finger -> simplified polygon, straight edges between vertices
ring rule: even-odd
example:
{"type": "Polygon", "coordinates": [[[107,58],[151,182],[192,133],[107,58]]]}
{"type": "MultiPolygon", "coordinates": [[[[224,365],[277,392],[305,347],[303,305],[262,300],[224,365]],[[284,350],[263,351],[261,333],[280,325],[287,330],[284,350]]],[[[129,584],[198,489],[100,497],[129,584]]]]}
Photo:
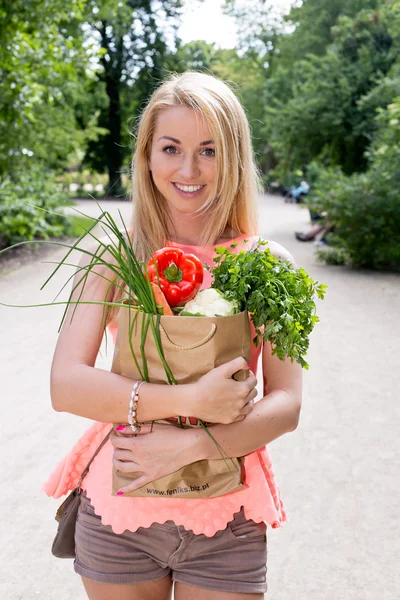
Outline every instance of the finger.
{"type": "Polygon", "coordinates": [[[254,376],[250,378],[249,378],[242,382],[240,382],[241,388],[237,387],[237,392],[242,399],[248,401],[248,396],[252,391],[252,390],[256,389],[257,381],[256,377],[254,376]]]}
{"type": "Polygon", "coordinates": [[[245,416],[249,414],[253,410],[254,406],[254,394],[252,393],[247,397],[247,401],[243,406],[240,411],[240,416],[245,416]]]}
{"type": "Polygon", "coordinates": [[[119,471],[123,473],[142,473],[142,472],[137,464],[138,463],[127,461],[121,461],[114,458],[113,459],[113,465],[117,471],[119,471]]]}
{"type": "Polygon", "coordinates": [[[245,419],[246,415],[241,414],[233,421],[231,422],[236,422],[243,421],[245,419]]]}
{"type": "Polygon", "coordinates": [[[249,376],[245,381],[246,385],[251,389],[257,386],[258,381],[256,377],[251,371],[249,376]]]}
{"type": "Polygon", "coordinates": [[[132,434],[123,436],[115,434],[111,434],[110,439],[112,445],[115,449],[119,448],[121,449],[125,449],[133,451],[135,449],[138,437],[132,434]]]}
{"type": "Polygon", "coordinates": [[[137,449],[137,445],[139,442],[139,436],[115,436],[111,441],[112,444],[115,450],[118,449],[127,450],[131,452],[135,453],[137,449]]]}
{"type": "Polygon", "coordinates": [[[221,365],[221,370],[222,368],[225,378],[232,378],[232,375],[238,371],[242,370],[246,370],[250,367],[246,360],[242,357],[238,357],[234,359],[223,365],[221,365]]]}
{"type": "MultiPolygon", "coordinates": [[[[142,424],[140,429],[138,433],[136,434],[139,438],[141,435],[145,435],[152,432],[154,428],[154,426],[152,422],[148,423],[147,422],[142,424]]],[[[128,428],[131,432],[132,433],[130,426],[128,426],[128,428]]]]}
{"type": "Polygon", "coordinates": [[[151,432],[151,424],[146,423],[141,429],[139,433],[133,433],[129,425],[123,430],[121,429],[117,432],[113,431],[110,437],[111,444],[115,447],[132,448],[133,440],[147,434],[151,432]]]}
{"type": "Polygon", "coordinates": [[[120,489],[116,494],[120,496],[125,494],[125,495],[136,490],[149,483],[154,480],[150,480],[148,477],[142,476],[140,476],[131,483],[128,485],[121,488],[120,489]]]}
{"type": "MultiPolygon", "coordinates": [[[[117,435],[136,435],[132,430],[129,424],[118,424],[114,429],[117,435]]],[[[148,433],[150,433],[153,427],[153,426],[152,422],[148,423],[146,422],[141,425],[141,428],[139,432],[137,432],[138,435],[142,435],[148,433]]],[[[113,434],[111,435],[114,435],[114,431],[113,434]]]]}
{"type": "Polygon", "coordinates": [[[123,461],[130,461],[137,462],[137,458],[133,453],[131,450],[117,448],[114,450],[114,454],[113,456],[117,459],[123,461]]]}
{"type": "Polygon", "coordinates": [[[248,402],[243,409],[242,412],[243,415],[246,416],[251,413],[254,407],[254,403],[252,400],[248,402]]]}
{"type": "Polygon", "coordinates": [[[253,400],[249,400],[242,408],[240,411],[240,414],[231,422],[236,422],[241,421],[253,410],[254,406],[254,402],[253,400]]]}
{"type": "Polygon", "coordinates": [[[253,388],[249,393],[247,397],[247,403],[252,402],[252,404],[257,397],[258,395],[258,392],[256,388],[253,388]]]}

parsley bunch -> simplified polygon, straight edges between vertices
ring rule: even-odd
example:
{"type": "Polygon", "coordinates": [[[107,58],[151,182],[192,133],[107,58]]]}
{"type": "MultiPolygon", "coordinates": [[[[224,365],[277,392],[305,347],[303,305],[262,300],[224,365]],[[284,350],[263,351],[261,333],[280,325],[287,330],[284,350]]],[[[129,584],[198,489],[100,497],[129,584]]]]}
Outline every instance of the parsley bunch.
{"type": "MultiPolygon", "coordinates": [[[[234,254],[231,249],[222,246],[215,249],[217,257],[212,260],[216,264],[212,268],[213,281],[212,287],[220,291],[229,300],[237,300],[240,311],[248,311],[250,315],[257,334],[253,341],[257,347],[262,340],[271,342],[272,353],[282,360],[287,356],[292,361],[296,360],[306,370],[309,366],[304,358],[309,346],[309,335],[319,319],[315,312],[316,308],[314,300],[315,294],[323,300],[327,286],[314,281],[303,268],[296,269],[288,262],[273,256],[267,246],[268,242],[258,240],[257,245],[250,251],[243,251],[234,254]]],[[[237,244],[232,244],[230,248],[235,248],[237,244]]]]}

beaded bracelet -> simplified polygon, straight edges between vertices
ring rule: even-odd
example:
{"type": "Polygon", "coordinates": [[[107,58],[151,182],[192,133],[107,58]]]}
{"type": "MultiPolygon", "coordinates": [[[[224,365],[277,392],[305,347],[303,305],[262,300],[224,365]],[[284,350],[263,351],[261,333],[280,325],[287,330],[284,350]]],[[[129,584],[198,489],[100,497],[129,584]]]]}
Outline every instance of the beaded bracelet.
{"type": "Polygon", "coordinates": [[[128,422],[131,428],[134,433],[139,433],[142,426],[136,419],[136,414],[138,406],[139,398],[139,391],[144,382],[145,381],[136,381],[133,387],[131,394],[129,405],[128,422]]]}

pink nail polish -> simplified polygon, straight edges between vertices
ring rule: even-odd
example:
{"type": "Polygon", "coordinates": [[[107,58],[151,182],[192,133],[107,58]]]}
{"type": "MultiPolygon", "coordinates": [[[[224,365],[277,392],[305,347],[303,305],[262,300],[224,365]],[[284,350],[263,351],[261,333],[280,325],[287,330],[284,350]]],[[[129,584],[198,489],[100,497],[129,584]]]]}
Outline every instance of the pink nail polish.
{"type": "Polygon", "coordinates": [[[114,429],[117,431],[124,431],[126,428],[126,426],[119,426],[114,429]]]}
{"type": "Polygon", "coordinates": [[[124,495],[124,492],[122,491],[118,491],[117,494],[119,496],[124,495]]]}

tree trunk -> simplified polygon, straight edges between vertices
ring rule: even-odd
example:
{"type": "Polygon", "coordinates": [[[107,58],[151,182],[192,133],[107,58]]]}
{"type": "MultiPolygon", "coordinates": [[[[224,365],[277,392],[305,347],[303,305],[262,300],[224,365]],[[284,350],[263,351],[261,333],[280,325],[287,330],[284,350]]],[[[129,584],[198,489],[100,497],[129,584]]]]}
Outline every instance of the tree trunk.
{"type": "Polygon", "coordinates": [[[110,132],[108,136],[108,153],[106,158],[109,181],[107,189],[107,195],[115,196],[119,196],[123,193],[121,179],[122,163],[121,140],[121,113],[120,98],[119,81],[113,77],[113,73],[109,73],[110,77],[106,76],[106,87],[109,100],[109,111],[108,128],[110,132]]]}
{"type": "Polygon", "coordinates": [[[109,180],[106,190],[106,195],[124,199],[124,192],[121,180],[123,157],[121,145],[121,105],[120,96],[121,76],[123,56],[123,38],[115,39],[115,46],[111,52],[106,31],[107,23],[103,22],[102,33],[102,46],[108,53],[109,60],[103,58],[102,62],[104,69],[104,79],[106,86],[106,90],[109,100],[108,117],[106,126],[109,131],[105,146],[107,150],[105,159],[109,180]]]}

